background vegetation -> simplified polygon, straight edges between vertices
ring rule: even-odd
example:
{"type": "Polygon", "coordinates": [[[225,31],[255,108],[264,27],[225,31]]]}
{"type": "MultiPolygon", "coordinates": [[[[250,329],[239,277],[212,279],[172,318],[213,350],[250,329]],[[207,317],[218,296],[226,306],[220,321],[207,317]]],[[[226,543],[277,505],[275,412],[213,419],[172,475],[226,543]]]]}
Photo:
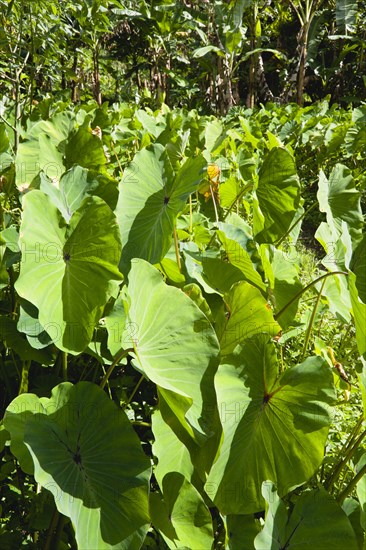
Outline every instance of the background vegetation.
{"type": "Polygon", "coordinates": [[[245,104],[248,108],[271,99],[281,102],[295,101],[301,104],[329,96],[331,103],[336,102],[345,106],[351,102],[356,104],[365,99],[365,50],[366,6],[363,1],[285,0],[280,2],[244,0],[211,2],[203,0],[172,2],[165,0],[119,2],[103,0],[69,2],[65,0],[57,2],[44,0],[25,2],[13,0],[0,2],[1,25],[0,46],[1,93],[13,97],[20,116],[27,103],[30,111],[34,102],[48,94],[83,102],[93,96],[100,105],[102,101],[132,101],[155,107],[164,102],[169,106],[194,108],[225,115],[232,106],[245,104]]]}

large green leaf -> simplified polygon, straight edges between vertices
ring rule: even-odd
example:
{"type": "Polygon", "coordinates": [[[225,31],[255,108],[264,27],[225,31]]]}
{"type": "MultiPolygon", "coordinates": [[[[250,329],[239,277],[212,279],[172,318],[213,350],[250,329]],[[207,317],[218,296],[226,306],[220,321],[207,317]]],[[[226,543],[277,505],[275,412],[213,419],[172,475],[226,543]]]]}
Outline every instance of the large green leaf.
{"type": "Polygon", "coordinates": [[[307,550],[311,548],[318,550],[327,550],[331,548],[335,550],[357,550],[358,546],[356,537],[350,522],[344,512],[331,495],[321,487],[304,493],[298,498],[292,511],[288,514],[284,504],[279,498],[272,482],[267,481],[263,483],[263,495],[268,504],[268,508],[264,528],[257,536],[255,540],[255,550],[307,550]]]}
{"type": "MultiPolygon", "coordinates": [[[[197,280],[202,283],[203,282],[208,284],[215,291],[219,293],[229,292],[234,283],[244,280],[244,276],[241,270],[230,263],[227,262],[218,258],[212,258],[208,256],[202,258],[202,273],[197,273],[197,280]]],[[[207,292],[207,287],[203,289],[207,292]]]]}
{"type": "Polygon", "coordinates": [[[265,507],[260,492],[261,483],[268,479],[276,480],[281,497],[310,478],[322,461],[330,419],[331,406],[335,399],[332,374],[324,360],[319,357],[308,358],[305,362],[287,370],[279,377],[274,345],[264,333],[245,341],[241,351],[226,358],[224,364],[220,365],[215,378],[215,384],[224,437],[219,456],[209,475],[206,490],[223,514],[246,514],[259,511],[265,507]]]}
{"type": "Polygon", "coordinates": [[[56,186],[45,174],[41,173],[39,179],[38,188],[50,197],[53,203],[60,211],[67,222],[69,222],[73,213],[80,207],[84,199],[88,196],[98,196],[104,200],[112,210],[115,208],[118,197],[118,191],[116,182],[107,176],[76,165],[61,175],[60,183],[56,186]]]}
{"type": "Polygon", "coordinates": [[[213,539],[212,522],[210,513],[200,494],[191,482],[195,471],[190,453],[192,448],[195,454],[201,450],[194,443],[190,443],[190,452],[187,448],[163,419],[160,411],[156,411],[153,416],[153,429],[155,440],[153,447],[153,455],[159,460],[153,472],[163,495],[165,507],[160,503],[151,506],[151,511],[153,524],[163,535],[169,547],[174,548],[184,546],[203,549],[211,547],[213,539]],[[169,517],[171,521],[164,521],[169,517]],[[167,523],[171,528],[166,528],[167,523]]]}
{"type": "Polygon", "coordinates": [[[67,169],[76,164],[86,168],[100,170],[107,162],[107,158],[104,150],[102,141],[92,130],[88,125],[89,123],[88,119],[85,119],[83,125],[76,130],[69,138],[65,147],[65,162],[67,169]]]}
{"type": "Polygon", "coordinates": [[[366,234],[364,234],[362,239],[355,251],[351,259],[350,268],[356,277],[355,283],[358,291],[359,296],[363,303],[366,303],[366,234]]]}
{"type": "Polygon", "coordinates": [[[298,268],[296,262],[297,258],[292,257],[291,252],[287,254],[280,250],[276,249],[271,245],[262,244],[260,249],[265,273],[269,281],[270,291],[271,298],[274,304],[274,308],[276,313],[283,311],[277,319],[282,328],[287,328],[293,321],[297,312],[299,299],[295,301],[287,308],[283,309],[299,292],[303,288],[299,278],[298,268]]]}
{"type": "Polygon", "coordinates": [[[242,281],[234,284],[229,292],[224,295],[224,299],[226,307],[226,313],[217,322],[217,332],[221,347],[221,355],[224,356],[233,352],[236,346],[245,340],[255,334],[263,332],[269,333],[273,336],[277,334],[282,329],[274,319],[271,309],[259,290],[246,282],[242,281]]]}
{"type": "Polygon", "coordinates": [[[234,240],[227,237],[223,231],[217,231],[217,234],[225,250],[228,259],[231,264],[239,269],[243,274],[245,280],[254,285],[264,292],[266,291],[266,287],[257,271],[255,270],[249,254],[239,243],[234,240]]]}
{"type": "Polygon", "coordinates": [[[18,331],[26,334],[27,339],[31,346],[36,349],[40,349],[44,348],[52,343],[51,338],[43,328],[39,322],[37,308],[30,303],[23,299],[20,300],[19,317],[17,327],[18,331]]]}
{"type": "Polygon", "coordinates": [[[268,152],[259,171],[258,178],[258,184],[255,193],[253,216],[254,232],[257,242],[262,243],[267,242],[272,243],[281,238],[289,229],[294,219],[300,204],[300,184],[296,169],[295,161],[289,152],[285,148],[275,147],[268,152]]]}
{"type": "Polygon", "coordinates": [[[366,354],[366,304],[360,300],[356,285],[357,280],[355,275],[351,271],[348,277],[350,294],[352,307],[352,311],[355,323],[356,331],[356,336],[357,346],[360,354],[362,355],[366,354]]]}
{"type": "Polygon", "coordinates": [[[351,237],[356,244],[360,239],[363,223],[363,217],[360,202],[360,193],[356,188],[354,180],[350,169],[342,164],[336,164],[331,173],[328,180],[325,175],[321,170],[319,177],[319,187],[317,195],[319,203],[320,210],[326,213],[328,223],[333,230],[333,227],[339,236],[342,231],[342,220],[347,223],[351,237]]]}
{"type": "Polygon", "coordinates": [[[321,222],[315,233],[315,237],[320,243],[326,252],[326,256],[322,259],[322,263],[328,270],[333,271],[343,270],[344,271],[348,268],[352,255],[352,242],[350,232],[346,222],[342,221],[340,225],[337,229],[333,222],[329,223],[321,222]]]}
{"type": "Polygon", "coordinates": [[[7,347],[13,350],[23,361],[30,360],[34,360],[41,364],[48,365],[52,359],[51,353],[33,348],[30,344],[18,330],[16,321],[8,317],[1,315],[0,318],[0,339],[5,342],[7,347]]]}
{"type": "Polygon", "coordinates": [[[105,202],[95,196],[86,199],[72,217],[67,227],[61,214],[51,202],[48,196],[37,190],[33,190],[24,197],[20,240],[22,255],[20,275],[16,283],[16,289],[19,294],[38,308],[40,324],[60,349],[74,353],[82,352],[91,340],[95,326],[107,301],[114,291],[113,281],[122,279],[117,267],[121,250],[119,231],[114,215],[105,202]]]}
{"type": "MultiPolygon", "coordinates": [[[[154,474],[161,487],[164,476],[170,472],[177,472],[183,475],[187,480],[191,481],[195,469],[191,459],[189,450],[174,432],[170,426],[165,422],[160,411],[156,410],[152,417],[152,428],[155,440],[152,449],[153,455],[157,458],[158,462],[154,470],[154,474]]],[[[195,446],[194,441],[191,446],[195,446]]]]}
{"type": "Polygon", "coordinates": [[[29,474],[34,474],[34,466],[32,457],[24,441],[25,424],[30,417],[39,411],[39,397],[33,394],[23,394],[12,401],[5,412],[4,419],[4,425],[11,435],[11,441],[10,448],[12,453],[17,459],[23,471],[29,474]]]}
{"type": "Polygon", "coordinates": [[[127,273],[132,258],[137,257],[147,260],[153,264],[158,263],[165,255],[171,246],[174,222],[177,215],[182,210],[189,195],[195,191],[202,176],[205,161],[202,156],[189,158],[180,169],[177,174],[174,174],[167,153],[162,145],[155,144],[137,153],[133,161],[124,172],[120,187],[120,192],[116,212],[121,231],[123,247],[122,258],[122,270],[127,273]]]}
{"type": "Polygon", "coordinates": [[[226,527],[227,535],[229,540],[228,545],[228,550],[250,550],[254,550],[254,540],[260,529],[260,523],[258,518],[257,520],[254,514],[245,515],[230,515],[226,516],[226,527]]]}
{"type": "Polygon", "coordinates": [[[357,0],[336,0],[336,21],[338,34],[343,35],[347,35],[355,31],[358,8],[357,0]]]}
{"type": "Polygon", "coordinates": [[[127,321],[137,328],[130,345],[134,347],[133,364],[160,387],[169,405],[180,412],[182,423],[186,425],[184,414],[188,423],[187,427],[192,435],[203,436],[210,433],[212,418],[210,407],[215,407],[216,401],[214,392],[213,379],[216,368],[219,345],[212,327],[206,317],[191,299],[180,290],[166,285],[159,271],[143,260],[134,258],[129,276],[128,294],[129,300],[128,317],[127,321]]]}
{"type": "Polygon", "coordinates": [[[59,179],[64,170],[63,157],[58,148],[59,143],[66,138],[69,132],[71,119],[69,114],[64,113],[60,113],[49,120],[42,120],[34,124],[29,130],[26,135],[26,139],[20,142],[17,152],[16,159],[16,182],[18,186],[28,185],[42,170],[48,177],[59,179]]]}
{"type": "Polygon", "coordinates": [[[161,389],[158,389],[159,405],[159,411],[152,416],[152,428],[155,438],[153,453],[158,459],[158,464],[156,468],[156,475],[158,480],[162,480],[165,475],[172,471],[176,471],[188,479],[202,493],[203,485],[211,468],[221,441],[222,429],[216,402],[208,411],[211,416],[212,435],[206,441],[204,445],[200,446],[193,440],[185,429],[176,413],[165,399],[161,389]]]}
{"type": "Polygon", "coordinates": [[[164,501],[157,504],[156,497],[152,500],[151,513],[153,524],[161,533],[170,548],[186,548],[198,550],[205,550],[211,548],[213,543],[213,537],[212,520],[210,512],[203,499],[193,485],[178,472],[173,471],[167,474],[164,478],[162,484],[162,489],[164,501]]]}
{"type": "MultiPolygon", "coordinates": [[[[150,472],[149,461],[142,451],[139,441],[124,412],[118,409],[99,387],[89,382],[81,382],[75,385],[65,382],[53,389],[51,399],[39,398],[32,394],[23,394],[15,399],[7,409],[6,422],[12,437],[14,429],[21,421],[24,425],[24,442],[32,457],[34,464],[34,475],[37,482],[52,493],[59,511],[71,519],[79,548],[135,550],[140,548],[149,526],[148,505],[148,487],[150,472]]],[[[18,428],[14,433],[18,437],[18,428]]]]}

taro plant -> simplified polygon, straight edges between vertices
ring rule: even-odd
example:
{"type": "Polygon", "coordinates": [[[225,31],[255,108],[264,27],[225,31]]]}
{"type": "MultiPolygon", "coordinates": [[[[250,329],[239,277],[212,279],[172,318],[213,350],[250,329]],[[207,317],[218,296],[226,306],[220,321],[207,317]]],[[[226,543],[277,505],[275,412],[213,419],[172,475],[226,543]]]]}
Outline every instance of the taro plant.
{"type": "Polygon", "coordinates": [[[287,138],[290,126],[305,138],[295,119],[280,123],[274,107],[270,130],[265,113],[223,121],[183,112],[130,112],[90,107],[52,114],[47,120],[31,121],[14,158],[4,130],[2,148],[9,161],[3,171],[1,251],[1,379],[3,383],[1,437],[1,481],[4,487],[0,539],[3,548],[145,548],[236,549],[305,548],[311,540],[317,548],[362,549],[365,543],[365,359],[365,240],[358,168],[341,163],[318,166],[317,197],[311,208],[324,216],[315,236],[324,251],[305,274],[305,253],[296,248],[305,216],[303,193],[305,184],[295,163],[302,150],[287,138]],[[119,153],[128,142],[133,150],[120,159],[119,153]],[[39,159],[29,172],[29,156],[39,159]],[[45,160],[54,160],[52,172],[45,160]],[[49,138],[40,130],[47,125],[49,138]]]}

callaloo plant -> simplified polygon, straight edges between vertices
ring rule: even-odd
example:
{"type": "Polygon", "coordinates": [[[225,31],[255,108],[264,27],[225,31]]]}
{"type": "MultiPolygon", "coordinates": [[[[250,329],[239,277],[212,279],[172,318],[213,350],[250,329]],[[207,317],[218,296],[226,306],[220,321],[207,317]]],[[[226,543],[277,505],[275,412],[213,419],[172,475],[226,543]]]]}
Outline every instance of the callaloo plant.
{"type": "Polygon", "coordinates": [[[309,215],[304,206],[304,171],[297,168],[304,152],[293,138],[312,143],[311,131],[328,144],[330,137],[319,137],[322,121],[310,110],[272,108],[272,122],[264,111],[219,120],[181,111],[139,112],[91,107],[63,110],[44,120],[31,120],[15,154],[6,130],[2,131],[2,187],[0,358],[2,390],[1,457],[2,509],[0,547],[105,549],[216,548],[239,549],[306,548],[311,540],[317,548],[362,549],[365,543],[365,314],[365,240],[359,174],[360,166],[350,167],[348,153],[356,144],[344,136],[342,163],[318,157],[315,163],[317,193],[310,208],[323,218],[316,231],[317,256],[299,243],[309,215]],[[300,116],[307,120],[307,130],[300,127],[300,116]],[[39,160],[28,169],[32,154],[39,160]]]}

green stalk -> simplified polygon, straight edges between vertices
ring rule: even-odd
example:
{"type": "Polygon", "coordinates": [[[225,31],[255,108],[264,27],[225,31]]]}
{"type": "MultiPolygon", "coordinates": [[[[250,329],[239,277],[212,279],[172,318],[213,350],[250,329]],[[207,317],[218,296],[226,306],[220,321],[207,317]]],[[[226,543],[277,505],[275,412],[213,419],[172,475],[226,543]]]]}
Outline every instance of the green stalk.
{"type": "Polygon", "coordinates": [[[218,212],[214,195],[213,190],[211,184],[210,186],[210,190],[215,212],[216,222],[218,225],[219,221],[218,212]]]}
{"type": "Polygon", "coordinates": [[[190,215],[189,232],[191,236],[193,232],[193,212],[192,197],[193,196],[189,195],[189,217],[190,215]]]}
{"type": "Polygon", "coordinates": [[[311,314],[308,326],[306,331],[304,343],[300,361],[300,363],[304,360],[306,352],[309,342],[311,334],[319,304],[322,294],[326,280],[324,278],[322,284],[320,291],[318,295],[311,314]]]}
{"type": "Polygon", "coordinates": [[[278,313],[273,316],[277,320],[295,301],[304,293],[315,284],[321,280],[330,276],[341,274],[348,276],[348,273],[343,271],[335,271],[333,272],[329,272],[319,277],[311,282],[302,289],[283,307],[278,313]]]}
{"type": "Polygon", "coordinates": [[[107,372],[103,378],[100,384],[101,389],[102,388],[103,390],[112,373],[117,364],[132,351],[135,349],[131,348],[127,348],[129,349],[122,349],[117,353],[113,362],[109,367],[107,372]]]}
{"type": "Polygon", "coordinates": [[[334,467],[328,475],[324,483],[325,488],[327,488],[332,484],[332,480],[338,470],[341,462],[342,456],[345,456],[353,444],[358,433],[361,428],[363,421],[363,415],[362,413],[356,424],[349,435],[346,441],[338,453],[336,465],[334,467]]]}
{"type": "Polygon", "coordinates": [[[29,392],[28,391],[28,381],[29,373],[31,362],[29,359],[28,361],[24,361],[22,364],[22,371],[21,380],[19,388],[18,395],[29,392]]]}
{"type": "Polygon", "coordinates": [[[113,140],[111,140],[111,147],[113,151],[115,157],[120,170],[120,175],[122,178],[123,173],[123,169],[118,156],[115,149],[113,140]]]}
{"type": "Polygon", "coordinates": [[[8,393],[10,399],[11,401],[12,392],[12,388],[4,363],[2,356],[0,356],[0,369],[2,373],[2,378],[5,382],[6,389],[8,393]]]}
{"type": "Polygon", "coordinates": [[[54,550],[58,550],[60,545],[63,529],[66,518],[63,514],[59,514],[58,520],[56,528],[55,534],[52,541],[52,549],[54,550]]]}
{"type": "Polygon", "coordinates": [[[360,480],[366,473],[366,464],[364,464],[364,465],[357,474],[350,482],[346,487],[338,496],[336,500],[341,505],[346,497],[351,493],[357,484],[360,480]]]}
{"type": "Polygon", "coordinates": [[[227,217],[230,213],[234,207],[237,202],[241,199],[244,194],[252,188],[253,188],[253,184],[248,184],[240,191],[233,202],[230,206],[227,211],[223,217],[223,221],[225,221],[227,217]]]}
{"type": "Polygon", "coordinates": [[[176,228],[176,225],[174,225],[173,233],[174,237],[174,242],[176,258],[177,263],[179,271],[180,273],[181,271],[181,262],[179,250],[179,245],[176,228]]]}
{"type": "Polygon", "coordinates": [[[315,203],[312,205],[305,211],[303,213],[293,224],[285,233],[275,244],[276,247],[279,247],[300,221],[312,210],[317,206],[317,203],[315,203]]]}
{"type": "Polygon", "coordinates": [[[343,469],[356,452],[365,436],[366,436],[366,431],[365,429],[357,439],[354,445],[348,451],[346,455],[343,460],[339,463],[330,478],[325,485],[328,490],[331,488],[338,479],[343,469]]]}
{"type": "Polygon", "coordinates": [[[340,453],[340,456],[348,451],[348,449],[352,446],[355,439],[356,439],[357,435],[361,428],[362,424],[364,420],[363,414],[362,413],[356,424],[354,428],[348,438],[345,444],[340,453]]]}
{"type": "Polygon", "coordinates": [[[68,355],[67,352],[62,352],[62,370],[64,382],[68,380],[67,365],[67,359],[68,355]]]}
{"type": "Polygon", "coordinates": [[[53,534],[58,524],[58,522],[60,514],[57,509],[58,508],[55,508],[50,524],[48,528],[47,535],[45,543],[43,550],[51,550],[52,548],[51,544],[52,542],[53,534]]]}
{"type": "Polygon", "coordinates": [[[137,391],[145,377],[143,376],[145,375],[141,375],[141,376],[135,387],[130,396],[125,404],[126,407],[132,400],[137,391]]]}

